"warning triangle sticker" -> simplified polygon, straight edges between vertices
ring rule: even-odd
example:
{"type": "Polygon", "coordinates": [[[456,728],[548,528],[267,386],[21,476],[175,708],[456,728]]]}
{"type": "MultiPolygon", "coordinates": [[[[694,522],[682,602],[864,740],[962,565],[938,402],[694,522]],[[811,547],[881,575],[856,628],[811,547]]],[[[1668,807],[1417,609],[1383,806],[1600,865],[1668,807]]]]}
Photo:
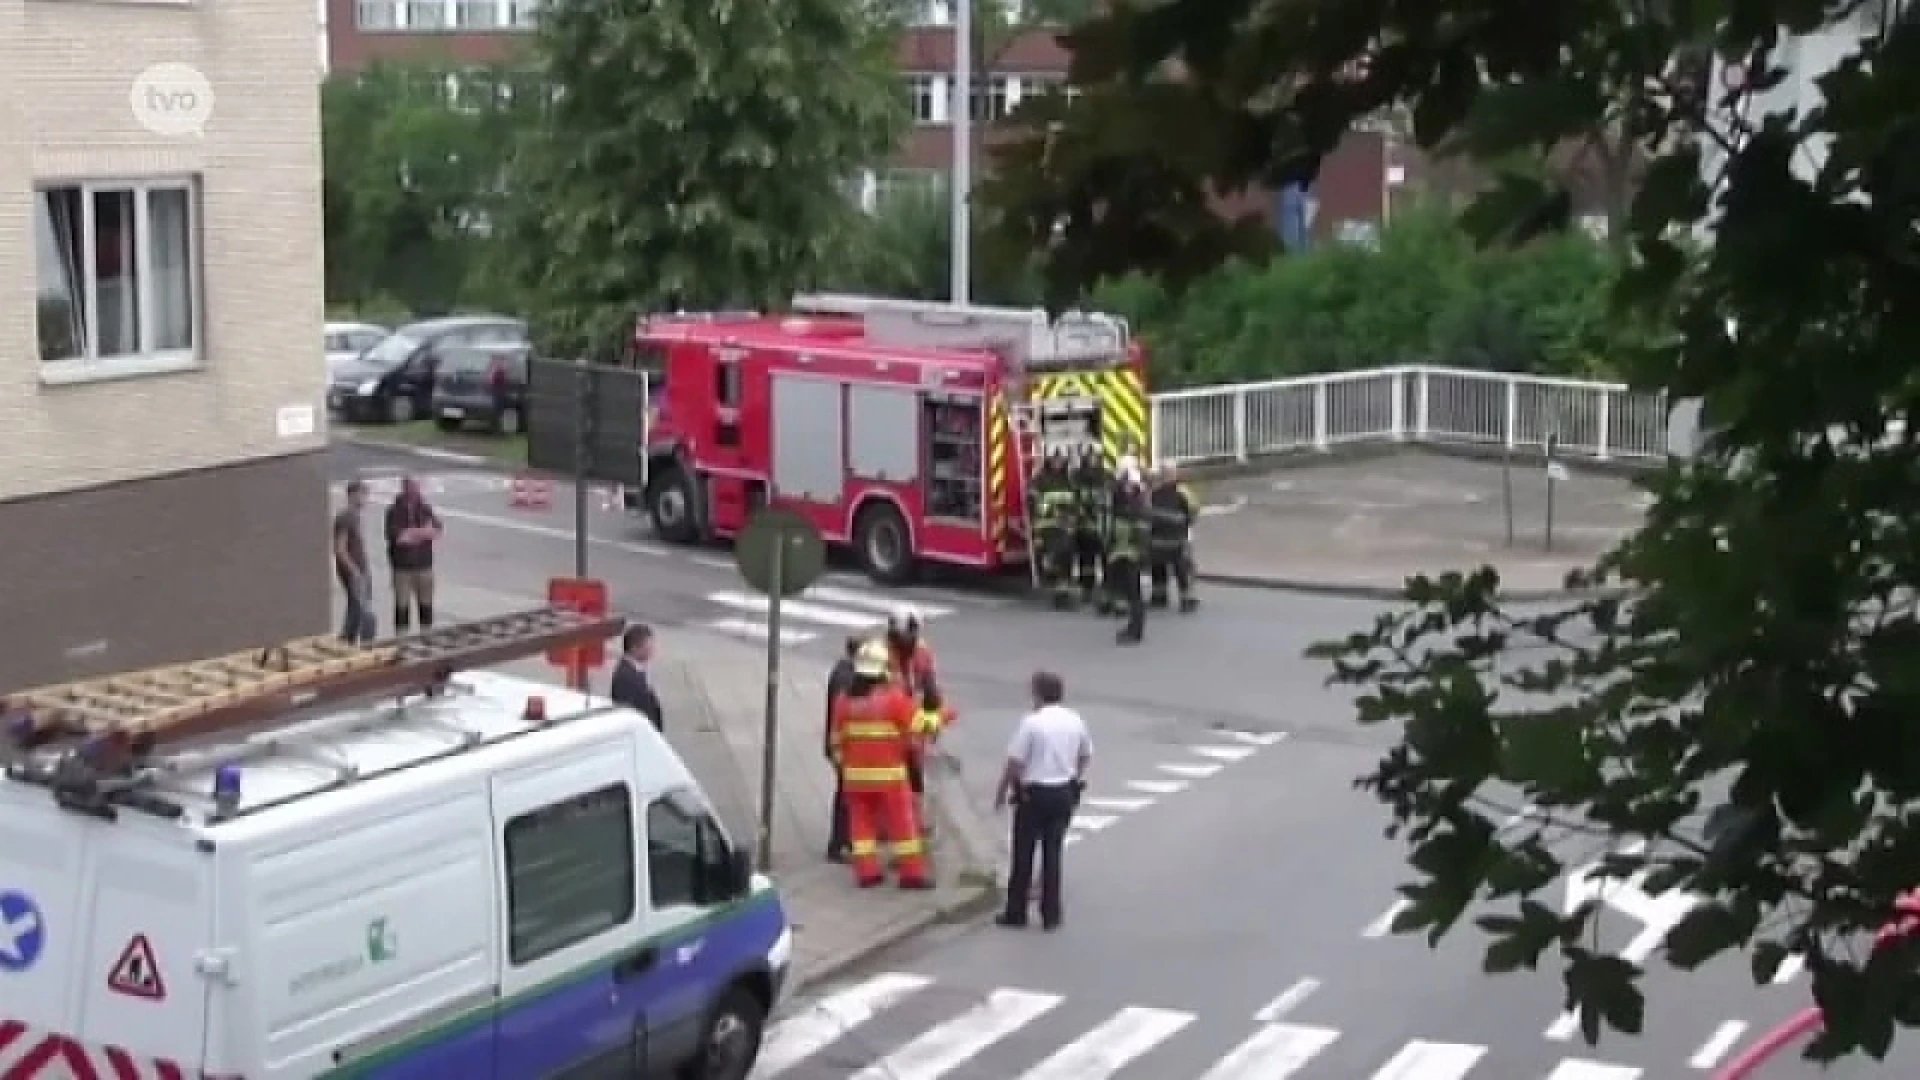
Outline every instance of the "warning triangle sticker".
{"type": "Polygon", "coordinates": [[[136,934],[122,951],[109,977],[108,988],[115,993],[156,1002],[164,1001],[166,993],[153,948],[145,934],[136,934]]]}

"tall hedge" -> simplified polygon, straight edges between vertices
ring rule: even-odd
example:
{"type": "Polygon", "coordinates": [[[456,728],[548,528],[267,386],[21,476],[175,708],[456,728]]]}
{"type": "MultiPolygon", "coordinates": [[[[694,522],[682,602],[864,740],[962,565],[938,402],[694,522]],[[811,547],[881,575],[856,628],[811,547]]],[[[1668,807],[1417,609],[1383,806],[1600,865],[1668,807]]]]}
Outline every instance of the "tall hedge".
{"type": "Polygon", "coordinates": [[[1134,277],[1104,283],[1092,298],[1096,307],[1128,315],[1152,350],[1157,384],[1167,386],[1266,379],[1410,363],[1581,376],[1606,375],[1614,345],[1624,333],[1607,309],[1615,263],[1608,249],[1581,233],[1550,237],[1516,250],[1477,250],[1444,213],[1422,211],[1407,215],[1384,232],[1377,250],[1335,245],[1257,265],[1229,264],[1177,297],[1170,297],[1151,280],[1134,277]]]}

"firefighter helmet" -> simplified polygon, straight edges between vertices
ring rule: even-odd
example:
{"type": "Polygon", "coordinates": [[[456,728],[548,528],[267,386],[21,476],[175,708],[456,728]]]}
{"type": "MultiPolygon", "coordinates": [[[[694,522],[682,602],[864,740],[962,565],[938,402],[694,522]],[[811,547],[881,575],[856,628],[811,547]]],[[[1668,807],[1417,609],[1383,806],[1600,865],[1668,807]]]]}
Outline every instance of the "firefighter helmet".
{"type": "Polygon", "coordinates": [[[920,630],[922,622],[919,612],[910,605],[902,605],[895,608],[888,618],[887,628],[889,632],[900,634],[913,634],[920,630]]]}
{"type": "Polygon", "coordinates": [[[862,645],[855,655],[853,662],[853,672],[858,676],[879,679],[887,677],[890,664],[890,657],[884,641],[870,640],[862,645]]]}

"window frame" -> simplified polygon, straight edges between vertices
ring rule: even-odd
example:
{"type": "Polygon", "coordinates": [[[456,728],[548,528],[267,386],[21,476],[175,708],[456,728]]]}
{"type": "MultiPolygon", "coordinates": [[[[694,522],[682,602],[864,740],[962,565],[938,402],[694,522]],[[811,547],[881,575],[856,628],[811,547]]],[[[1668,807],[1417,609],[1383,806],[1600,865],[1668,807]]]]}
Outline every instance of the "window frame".
{"type": "Polygon", "coordinates": [[[924,127],[941,126],[940,99],[942,95],[941,81],[938,76],[924,73],[909,73],[907,78],[912,118],[914,125],[924,127]]]}
{"type": "MultiPolygon", "coordinates": [[[[79,290],[85,309],[82,348],[77,355],[52,359],[39,357],[38,370],[42,384],[61,385],[192,371],[201,367],[205,329],[204,302],[205,289],[203,184],[200,174],[164,174],[144,177],[42,178],[32,188],[35,218],[44,212],[43,204],[53,192],[77,191],[81,208],[80,241],[84,262],[79,268],[79,290]],[[179,192],[185,195],[186,222],[185,253],[189,346],[183,349],[143,349],[132,353],[100,355],[99,259],[96,199],[100,193],[133,193],[134,248],[136,271],[136,337],[143,346],[155,336],[155,253],[152,205],[154,192],[179,192]]],[[[39,294],[41,246],[36,235],[33,246],[36,298],[39,294]]]]}
{"type": "MultiPolygon", "coordinates": [[[[506,922],[506,948],[508,964],[517,969],[529,967],[557,954],[600,936],[628,927],[638,915],[640,870],[634,810],[636,796],[633,788],[625,781],[615,781],[525,810],[510,817],[500,829],[500,852],[506,922]],[[523,953],[524,943],[514,930],[517,906],[514,842],[516,831],[531,823],[538,824],[558,812],[617,795],[623,837],[621,847],[626,866],[625,907],[609,924],[557,943],[543,942],[538,952],[523,953]]],[[[592,859],[597,862],[610,858],[610,852],[595,852],[592,859]]]]}

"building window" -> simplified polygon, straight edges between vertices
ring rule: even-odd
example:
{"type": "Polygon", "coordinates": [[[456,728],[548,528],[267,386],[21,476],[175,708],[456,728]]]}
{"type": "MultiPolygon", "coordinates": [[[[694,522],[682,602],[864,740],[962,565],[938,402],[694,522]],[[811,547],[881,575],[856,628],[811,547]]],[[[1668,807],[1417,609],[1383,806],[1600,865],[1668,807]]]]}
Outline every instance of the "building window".
{"type": "Polygon", "coordinates": [[[199,228],[196,187],[192,181],[51,186],[37,192],[36,249],[38,333],[42,363],[55,364],[146,358],[192,361],[197,337],[199,228]]]}
{"type": "Polygon", "coordinates": [[[492,30],[500,27],[499,7],[495,0],[455,0],[455,23],[458,28],[466,30],[492,30]]]}
{"type": "Polygon", "coordinates": [[[630,922],[635,912],[636,862],[631,794],[625,784],[614,784],[517,816],[504,827],[504,855],[509,926],[509,957],[516,966],[528,964],[630,922]]]}
{"type": "Polygon", "coordinates": [[[541,0],[508,0],[508,22],[514,29],[532,29],[536,24],[541,0]]]}
{"type": "Polygon", "coordinates": [[[1009,78],[996,76],[981,81],[974,86],[972,98],[972,116],[975,121],[986,122],[998,120],[1008,116],[1014,97],[1009,78]]]}
{"type": "Polygon", "coordinates": [[[908,25],[919,27],[944,27],[952,24],[954,17],[954,11],[951,0],[918,0],[909,8],[908,25]]]}
{"type": "Polygon", "coordinates": [[[401,29],[402,23],[402,0],[359,0],[356,6],[356,22],[359,29],[377,31],[401,29]]]}
{"type": "Polygon", "coordinates": [[[427,31],[448,29],[450,23],[449,0],[407,0],[407,16],[406,29],[413,31],[427,31]]]}
{"type": "Polygon", "coordinates": [[[925,75],[911,75],[908,80],[913,118],[918,125],[930,125],[942,123],[946,112],[942,98],[945,81],[937,77],[925,75]]]}

